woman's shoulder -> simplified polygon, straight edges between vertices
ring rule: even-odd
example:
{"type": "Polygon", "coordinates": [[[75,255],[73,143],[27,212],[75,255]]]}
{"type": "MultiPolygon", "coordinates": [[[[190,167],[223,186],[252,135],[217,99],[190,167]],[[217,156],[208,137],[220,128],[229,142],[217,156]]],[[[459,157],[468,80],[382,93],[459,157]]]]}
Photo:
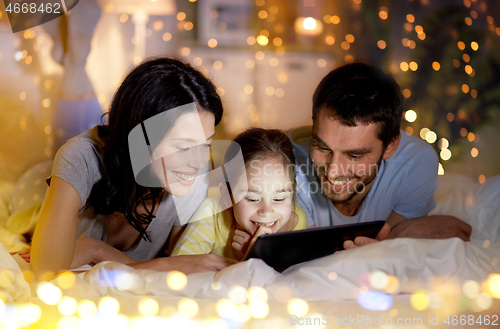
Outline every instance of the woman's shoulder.
{"type": "Polygon", "coordinates": [[[90,194],[92,187],[101,177],[100,168],[102,165],[101,139],[96,138],[97,130],[97,126],[71,139],[62,146],[57,152],[55,157],[51,176],[59,177],[69,183],[80,195],[82,202],[82,208],[90,194]]]}

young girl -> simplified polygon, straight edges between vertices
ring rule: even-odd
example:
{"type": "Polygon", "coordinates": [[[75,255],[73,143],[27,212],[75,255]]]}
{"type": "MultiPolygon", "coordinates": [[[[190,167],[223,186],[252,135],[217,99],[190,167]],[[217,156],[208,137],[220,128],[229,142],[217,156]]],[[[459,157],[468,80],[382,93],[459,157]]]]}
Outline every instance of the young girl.
{"type": "Polygon", "coordinates": [[[144,63],[134,69],[124,80],[114,97],[109,114],[108,125],[95,127],[68,141],[58,152],[55,158],[49,188],[34,235],[31,256],[31,267],[39,279],[49,279],[51,273],[108,260],[124,263],[137,268],[147,268],[159,270],[179,270],[187,273],[211,270],[219,270],[227,265],[222,257],[204,257],[192,256],[173,259],[161,256],[169,236],[179,234],[181,227],[173,196],[186,196],[191,190],[200,192],[188,201],[198,206],[206,196],[206,188],[196,187],[196,174],[208,167],[208,147],[214,134],[214,126],[218,124],[222,116],[222,104],[213,84],[192,67],[174,59],[158,58],[144,63]],[[156,176],[161,183],[156,185],[140,184],[144,174],[156,176]],[[198,151],[202,147],[204,151],[191,156],[191,148],[198,151]]]}
{"type": "MultiPolygon", "coordinates": [[[[240,146],[244,161],[245,169],[239,178],[246,180],[246,184],[234,184],[238,186],[245,186],[243,191],[234,186],[231,192],[234,200],[240,200],[231,208],[224,210],[218,198],[210,197],[205,199],[193,216],[190,222],[175,245],[171,256],[213,253],[233,259],[241,260],[248,250],[249,241],[248,234],[254,239],[263,234],[305,229],[307,225],[307,218],[302,209],[294,202],[295,180],[295,160],[292,143],[282,131],[271,129],[252,128],[241,133],[233,140],[240,146]],[[237,231],[248,233],[246,237],[237,231]]],[[[227,161],[228,155],[238,153],[234,150],[228,149],[225,156],[227,161]]]]}

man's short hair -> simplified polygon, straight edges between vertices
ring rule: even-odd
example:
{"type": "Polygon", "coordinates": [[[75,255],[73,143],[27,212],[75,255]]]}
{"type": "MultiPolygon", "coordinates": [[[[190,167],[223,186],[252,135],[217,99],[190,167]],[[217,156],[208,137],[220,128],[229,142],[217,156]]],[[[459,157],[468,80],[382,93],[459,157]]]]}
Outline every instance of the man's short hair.
{"type": "Polygon", "coordinates": [[[312,117],[314,122],[319,110],[324,110],[333,118],[340,121],[345,126],[355,126],[361,124],[378,123],[378,137],[386,146],[400,134],[400,123],[403,110],[403,97],[399,86],[393,78],[383,73],[380,69],[361,63],[352,63],[337,68],[324,77],[316,89],[313,98],[313,110],[312,117]]]}

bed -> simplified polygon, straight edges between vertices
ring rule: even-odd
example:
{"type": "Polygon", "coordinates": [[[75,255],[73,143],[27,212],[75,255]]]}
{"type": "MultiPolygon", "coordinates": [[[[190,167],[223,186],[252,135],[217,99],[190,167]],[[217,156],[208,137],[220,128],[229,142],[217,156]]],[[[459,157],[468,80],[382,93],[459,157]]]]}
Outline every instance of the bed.
{"type": "Polygon", "coordinates": [[[338,253],[292,267],[281,273],[277,273],[260,260],[254,259],[234,265],[217,273],[211,272],[187,275],[177,272],[159,272],[147,270],[136,270],[119,263],[103,262],[82,273],[69,272],[50,282],[31,286],[32,276],[22,258],[11,253],[23,248],[25,243],[19,232],[10,232],[5,225],[9,211],[8,204],[14,187],[0,184],[0,221],[4,226],[0,228],[0,327],[67,328],[235,328],[389,328],[403,326],[416,328],[465,327],[482,328],[500,326],[500,263],[500,176],[488,178],[483,184],[464,176],[448,174],[441,177],[435,195],[438,206],[431,214],[450,214],[467,221],[474,229],[469,243],[456,238],[443,240],[409,239],[396,239],[338,253]]]}

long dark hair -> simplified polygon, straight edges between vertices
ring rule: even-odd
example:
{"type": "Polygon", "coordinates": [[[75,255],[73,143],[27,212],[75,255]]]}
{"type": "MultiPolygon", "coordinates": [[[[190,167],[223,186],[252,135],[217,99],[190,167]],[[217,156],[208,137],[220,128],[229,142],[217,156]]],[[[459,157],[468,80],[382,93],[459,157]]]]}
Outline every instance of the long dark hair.
{"type": "Polygon", "coordinates": [[[214,86],[207,78],[188,64],[169,58],[158,58],[144,62],[133,70],[124,80],[114,96],[109,113],[108,125],[100,128],[100,134],[104,140],[102,177],[93,187],[87,205],[93,206],[96,214],[110,215],[116,211],[124,214],[128,222],[140,233],[142,238],[149,240],[149,236],[143,226],[151,222],[156,205],[166,193],[163,188],[155,188],[140,186],[135,180],[132,168],[128,144],[128,136],[131,130],[145,120],[165,111],[187,104],[195,102],[197,107],[210,112],[215,116],[215,126],[220,122],[223,111],[222,104],[214,86]],[[137,208],[141,204],[146,211],[145,215],[138,213],[137,208]]]}

